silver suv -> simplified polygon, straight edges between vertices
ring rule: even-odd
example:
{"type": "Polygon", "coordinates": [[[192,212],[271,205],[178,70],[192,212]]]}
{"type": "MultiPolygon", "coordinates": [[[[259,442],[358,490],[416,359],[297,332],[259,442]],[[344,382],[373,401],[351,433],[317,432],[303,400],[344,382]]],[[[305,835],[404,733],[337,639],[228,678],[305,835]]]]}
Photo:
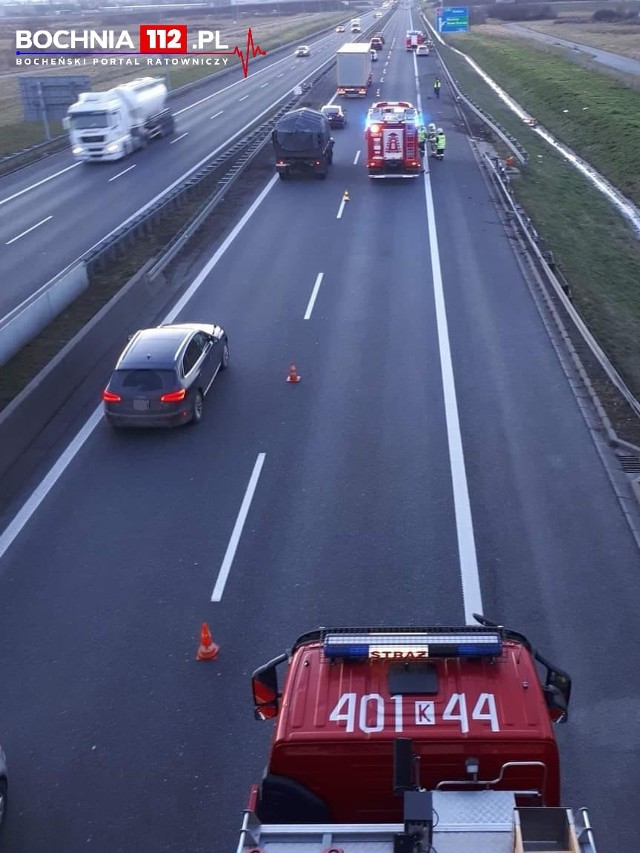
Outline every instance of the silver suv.
{"type": "Polygon", "coordinates": [[[205,397],[219,370],[225,370],[229,363],[229,348],[227,334],[219,325],[184,323],[142,330],[134,334],[117,362],[115,370],[103,394],[105,418],[115,427],[137,427],[174,426],[189,423],[198,424],[202,417],[205,397]]]}

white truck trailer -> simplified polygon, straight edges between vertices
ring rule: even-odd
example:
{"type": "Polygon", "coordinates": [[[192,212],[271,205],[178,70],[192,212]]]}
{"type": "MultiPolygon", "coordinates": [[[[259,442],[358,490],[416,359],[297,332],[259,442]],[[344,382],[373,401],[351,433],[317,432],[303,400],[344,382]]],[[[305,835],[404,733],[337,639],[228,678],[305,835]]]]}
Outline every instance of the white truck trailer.
{"type": "Polygon", "coordinates": [[[368,43],[347,43],[337,50],[337,93],[341,96],[366,96],[372,79],[370,48],[368,43]]]}
{"type": "Polygon", "coordinates": [[[118,160],[145,146],[149,140],[172,133],[175,127],[174,117],[166,105],[168,92],[163,79],[150,77],[136,80],[115,87],[105,92],[95,92],[81,93],[76,102],[69,107],[64,124],[69,133],[73,156],[80,161],[111,161],[118,160]]]}

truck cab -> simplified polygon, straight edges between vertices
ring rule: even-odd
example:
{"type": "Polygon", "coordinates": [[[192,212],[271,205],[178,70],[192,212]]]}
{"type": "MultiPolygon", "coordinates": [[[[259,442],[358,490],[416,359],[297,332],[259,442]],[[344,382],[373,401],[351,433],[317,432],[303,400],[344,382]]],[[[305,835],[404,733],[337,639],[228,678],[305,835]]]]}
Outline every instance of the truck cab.
{"type": "Polygon", "coordinates": [[[571,687],[570,677],[540,656],[522,634],[489,623],[481,626],[410,628],[350,628],[320,629],[298,638],[291,651],[261,667],[252,675],[256,718],[276,719],[268,765],[256,795],[255,812],[262,823],[391,824],[403,821],[403,802],[391,789],[397,739],[410,740],[422,790],[446,792],[509,791],[520,807],[559,806],[560,782],[558,750],[552,728],[554,721],[566,721],[571,687]],[[286,664],[285,684],[279,689],[277,668],[286,664]]]}

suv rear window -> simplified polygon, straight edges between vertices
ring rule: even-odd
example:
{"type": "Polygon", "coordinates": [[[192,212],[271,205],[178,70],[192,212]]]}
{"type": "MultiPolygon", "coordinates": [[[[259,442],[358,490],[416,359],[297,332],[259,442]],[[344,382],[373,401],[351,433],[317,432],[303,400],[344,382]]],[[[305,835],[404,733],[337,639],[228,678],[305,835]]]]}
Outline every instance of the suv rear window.
{"type": "Polygon", "coordinates": [[[112,387],[134,391],[147,392],[158,391],[177,386],[177,377],[173,371],[165,370],[143,369],[135,369],[133,370],[121,370],[114,373],[112,381],[112,387]]]}

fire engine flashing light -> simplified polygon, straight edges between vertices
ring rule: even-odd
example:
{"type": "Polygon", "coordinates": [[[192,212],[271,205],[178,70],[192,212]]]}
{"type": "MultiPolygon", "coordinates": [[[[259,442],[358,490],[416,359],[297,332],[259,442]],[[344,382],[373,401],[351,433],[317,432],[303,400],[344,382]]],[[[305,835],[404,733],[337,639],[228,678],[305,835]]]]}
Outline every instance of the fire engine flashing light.
{"type": "Polygon", "coordinates": [[[502,652],[502,641],[498,632],[474,633],[462,632],[445,633],[382,633],[370,634],[328,633],[324,639],[324,655],[328,658],[362,659],[367,658],[388,658],[409,656],[422,658],[465,657],[499,657],[502,652]]]}
{"type": "Polygon", "coordinates": [[[369,128],[371,132],[375,134],[379,133],[380,129],[379,125],[375,124],[371,124],[369,128]]]}

